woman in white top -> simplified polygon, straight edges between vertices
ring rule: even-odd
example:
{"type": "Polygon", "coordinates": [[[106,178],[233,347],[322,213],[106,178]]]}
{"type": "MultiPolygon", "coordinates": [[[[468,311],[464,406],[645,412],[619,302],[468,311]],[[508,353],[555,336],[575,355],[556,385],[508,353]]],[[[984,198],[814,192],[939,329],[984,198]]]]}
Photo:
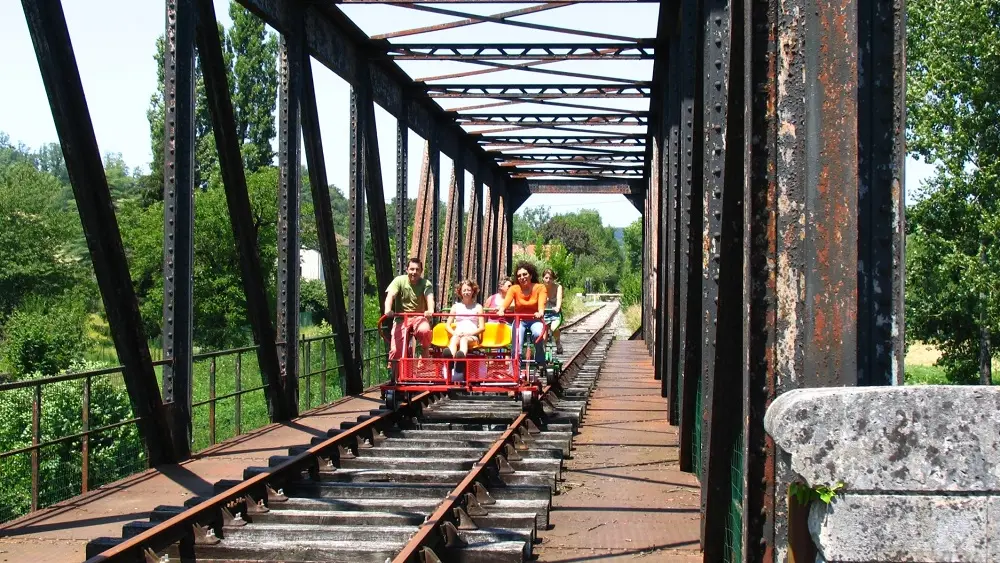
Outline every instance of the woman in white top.
{"type": "Polygon", "coordinates": [[[473,280],[463,280],[455,290],[461,300],[453,305],[449,317],[445,326],[451,337],[446,355],[460,359],[465,357],[471,345],[479,344],[481,335],[485,330],[485,323],[483,315],[483,307],[475,302],[479,289],[478,285],[473,280]]]}

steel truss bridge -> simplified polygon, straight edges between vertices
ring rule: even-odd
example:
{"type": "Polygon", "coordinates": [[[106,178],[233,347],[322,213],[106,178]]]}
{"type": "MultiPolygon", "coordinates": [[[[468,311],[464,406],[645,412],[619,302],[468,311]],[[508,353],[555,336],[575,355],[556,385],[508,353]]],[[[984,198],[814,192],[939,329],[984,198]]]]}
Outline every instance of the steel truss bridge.
{"type": "Polygon", "coordinates": [[[658,14],[655,37],[631,37],[602,31],[600,24],[574,27],[538,23],[528,15],[598,4],[609,13],[642,0],[507,1],[497,8],[482,0],[238,0],[281,34],[279,109],[279,250],[277,319],[271,319],[212,0],[166,0],[166,133],[164,193],[164,370],[161,390],[154,372],[88,107],[60,0],[22,0],[131,402],[153,465],[189,457],[191,415],[195,53],[200,60],[249,312],[273,421],[296,416],[301,162],[307,163],[324,271],[349,273],[346,289],[337,274],[324,277],[345,365],[347,393],[361,392],[363,244],[370,236],[381,290],[411,255],[425,257],[439,293],[460,277],[475,275],[487,292],[511,265],[512,214],[534,193],[621,193],[642,212],[644,229],[643,330],[674,424],[680,425],[680,465],[701,477],[704,560],[721,562],[726,545],[739,541],[747,562],[779,559],[787,542],[786,494],[791,472],[764,434],[764,409],[778,394],[801,387],[895,384],[902,378],[903,335],[904,5],[894,0],[667,0],[647,3],[658,14]],[[348,257],[337,254],[311,60],[350,83],[350,224],[348,257]],[[449,17],[448,23],[369,35],[347,15],[374,3],[449,17]],[[375,124],[375,104],[396,118],[396,215],[387,218],[381,159],[375,124]],[[487,24],[547,38],[558,33],[564,42],[452,43],[434,40],[449,29],[487,24]],[[426,138],[413,238],[390,255],[390,236],[406,242],[408,134],[426,138]],[[404,65],[439,61],[464,65],[461,72],[415,77],[404,65]],[[457,172],[442,195],[440,155],[473,178],[457,172]],[[449,203],[441,241],[438,208],[443,195],[449,203]]]}

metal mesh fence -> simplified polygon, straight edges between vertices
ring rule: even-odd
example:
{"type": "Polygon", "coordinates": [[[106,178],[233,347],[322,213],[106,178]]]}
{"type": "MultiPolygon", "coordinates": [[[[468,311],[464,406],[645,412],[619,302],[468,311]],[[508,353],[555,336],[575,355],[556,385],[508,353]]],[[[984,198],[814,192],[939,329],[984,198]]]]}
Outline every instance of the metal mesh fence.
{"type": "Polygon", "coordinates": [[[0,522],[8,521],[34,510],[39,509],[142,470],[146,467],[146,457],[120,369],[112,368],[0,385],[0,483],[0,522]]]}
{"type": "Polygon", "coordinates": [[[730,477],[730,499],[725,538],[726,544],[725,555],[725,563],[738,563],[742,561],[743,547],[742,543],[744,484],[744,436],[743,427],[741,422],[739,433],[734,443],[731,456],[730,477]]]}

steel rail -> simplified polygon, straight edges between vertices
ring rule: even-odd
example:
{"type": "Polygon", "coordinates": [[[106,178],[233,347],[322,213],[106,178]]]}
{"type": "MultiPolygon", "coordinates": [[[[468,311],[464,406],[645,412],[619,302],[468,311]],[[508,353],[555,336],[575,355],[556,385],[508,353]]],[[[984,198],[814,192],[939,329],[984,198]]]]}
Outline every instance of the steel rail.
{"type": "Polygon", "coordinates": [[[192,525],[210,525],[222,521],[221,511],[231,502],[249,497],[259,501],[267,498],[267,489],[299,476],[302,470],[316,467],[320,456],[332,449],[375,429],[378,425],[400,416],[412,405],[426,401],[432,394],[424,392],[418,395],[394,411],[389,411],[361,422],[310,448],[264,473],[258,474],[223,492],[87,560],[86,563],[97,563],[119,561],[134,561],[142,556],[146,549],[159,551],[193,533],[192,525]]]}
{"type": "MultiPolygon", "coordinates": [[[[521,413],[508,427],[502,435],[497,439],[463,479],[448,495],[421,526],[417,532],[392,561],[392,563],[417,563],[425,547],[432,548],[441,539],[436,528],[446,522],[456,523],[453,509],[459,508],[459,503],[470,490],[480,477],[491,465],[496,457],[521,426],[529,419],[529,413],[521,413]]],[[[592,334],[564,365],[564,369],[559,379],[564,379],[569,373],[570,367],[578,369],[580,360],[588,356],[599,335],[608,327],[615,315],[611,314],[602,326],[594,330],[592,334]]],[[[590,311],[563,326],[561,330],[581,322],[609,305],[604,305],[590,311]]],[[[558,382],[543,387],[540,400],[545,398],[560,386],[558,382]]]]}

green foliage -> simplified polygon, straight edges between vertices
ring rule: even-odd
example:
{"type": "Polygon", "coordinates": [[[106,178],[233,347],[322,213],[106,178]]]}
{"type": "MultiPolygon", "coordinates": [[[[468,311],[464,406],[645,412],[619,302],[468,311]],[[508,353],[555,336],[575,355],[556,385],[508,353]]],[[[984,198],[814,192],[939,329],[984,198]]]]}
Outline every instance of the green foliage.
{"type": "Polygon", "coordinates": [[[0,168],[0,268],[0,322],[31,295],[41,291],[57,295],[78,284],[85,272],[72,248],[81,233],[79,222],[74,213],[60,208],[59,197],[63,187],[56,178],[39,170],[29,161],[30,155],[23,151],[21,158],[11,154],[12,165],[0,168]]]}
{"type": "Polygon", "coordinates": [[[278,73],[277,67],[278,43],[276,36],[266,30],[264,22],[234,1],[229,6],[229,13],[234,25],[227,31],[225,39],[225,51],[230,65],[230,86],[237,127],[237,135],[242,141],[242,152],[245,165],[248,171],[255,171],[271,164],[274,157],[271,142],[276,134],[273,114],[277,97],[278,73]]]}
{"type": "Polygon", "coordinates": [[[936,366],[925,366],[911,365],[907,364],[905,367],[905,375],[904,380],[906,385],[940,385],[949,383],[948,379],[943,368],[936,366]]]}
{"type": "Polygon", "coordinates": [[[601,291],[617,288],[624,260],[621,246],[615,238],[614,229],[603,225],[599,213],[593,210],[583,210],[576,213],[557,215],[552,218],[540,228],[539,233],[546,243],[558,242],[573,259],[573,272],[560,280],[565,284],[585,286],[590,281],[591,291],[601,291]]]}
{"type": "Polygon", "coordinates": [[[1000,223],[1000,128],[1000,91],[995,86],[1000,73],[1000,28],[997,24],[1000,0],[958,0],[951,2],[916,0],[908,4],[907,108],[908,112],[907,143],[912,151],[938,166],[933,178],[924,186],[918,202],[907,209],[906,303],[907,337],[937,345],[944,352],[939,362],[951,383],[987,382],[979,367],[982,340],[994,346],[1000,318],[1000,297],[996,280],[1000,278],[1000,250],[996,236],[1000,223]]]}
{"type": "Polygon", "coordinates": [[[84,327],[86,311],[77,299],[68,296],[59,300],[47,301],[37,298],[31,299],[9,317],[4,327],[4,337],[0,345],[0,353],[7,368],[15,379],[21,379],[33,374],[42,375],[54,375],[68,368],[75,359],[81,357],[85,348],[84,327]]]}
{"type": "Polygon", "coordinates": [[[643,255],[643,229],[642,220],[638,219],[623,229],[623,240],[625,255],[626,267],[633,271],[637,272],[641,271],[643,255]]]}
{"type": "Polygon", "coordinates": [[[789,494],[798,501],[800,505],[806,506],[817,500],[829,505],[838,493],[836,492],[844,487],[844,483],[840,482],[830,485],[821,485],[814,487],[810,487],[804,483],[794,482],[789,487],[789,494]]]}
{"type": "Polygon", "coordinates": [[[300,283],[300,289],[299,296],[301,309],[314,315],[315,320],[321,318],[325,321],[330,321],[331,319],[327,301],[326,288],[324,282],[320,280],[307,280],[303,279],[300,283]]]}
{"type": "MultiPolygon", "coordinates": [[[[91,488],[122,478],[145,467],[145,455],[136,424],[126,424],[115,428],[94,432],[89,439],[89,484],[91,488]]],[[[40,506],[46,506],[77,494],[81,491],[82,439],[74,438],[40,449],[40,506]]],[[[82,432],[82,418],[84,379],[44,384],[42,391],[40,430],[42,443],[82,432]]],[[[0,444],[0,453],[32,445],[31,422],[34,389],[26,388],[0,393],[0,444]]],[[[95,429],[127,420],[133,417],[127,394],[118,375],[98,376],[91,380],[89,422],[90,428],[95,429]]],[[[28,512],[30,507],[31,485],[29,454],[20,454],[0,460],[0,471],[4,476],[4,486],[0,488],[0,522],[28,512]]],[[[94,369],[100,366],[81,364],[72,366],[74,371],[94,369]]]]}
{"type": "Polygon", "coordinates": [[[635,304],[641,303],[642,293],[642,282],[640,273],[635,271],[630,270],[621,276],[619,286],[620,291],[622,295],[621,300],[622,307],[626,307],[635,304]]]}

